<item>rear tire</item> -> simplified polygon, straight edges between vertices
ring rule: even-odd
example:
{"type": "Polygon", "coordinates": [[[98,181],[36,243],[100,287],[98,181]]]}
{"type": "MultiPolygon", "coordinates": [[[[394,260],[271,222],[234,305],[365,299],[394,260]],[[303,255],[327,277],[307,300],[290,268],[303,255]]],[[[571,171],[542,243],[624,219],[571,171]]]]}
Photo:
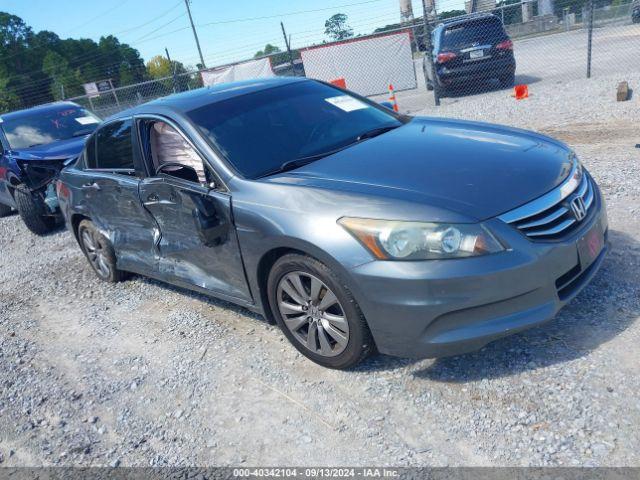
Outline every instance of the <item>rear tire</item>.
{"type": "Polygon", "coordinates": [[[90,220],[82,220],[78,226],[77,237],[81,248],[93,270],[100,279],[107,282],[115,283],[125,279],[126,273],[117,269],[116,256],[112,245],[108,239],[103,235],[99,231],[90,220]]]}
{"type": "Polygon", "coordinates": [[[4,217],[8,215],[12,212],[12,208],[3,204],[0,204],[0,218],[4,217]]]}
{"type": "Polygon", "coordinates": [[[18,211],[27,228],[33,233],[37,235],[44,235],[52,231],[56,225],[56,218],[48,214],[49,213],[43,197],[39,194],[30,192],[27,188],[18,186],[15,190],[14,197],[18,211]]]}
{"type": "Polygon", "coordinates": [[[297,254],[288,254],[276,261],[270,272],[267,286],[270,307],[277,322],[286,337],[300,353],[322,366],[335,369],[347,369],[359,363],[375,349],[372,336],[364,317],[352,294],[342,280],[325,265],[310,257],[297,254]],[[288,295],[289,290],[293,296],[288,295]]]}

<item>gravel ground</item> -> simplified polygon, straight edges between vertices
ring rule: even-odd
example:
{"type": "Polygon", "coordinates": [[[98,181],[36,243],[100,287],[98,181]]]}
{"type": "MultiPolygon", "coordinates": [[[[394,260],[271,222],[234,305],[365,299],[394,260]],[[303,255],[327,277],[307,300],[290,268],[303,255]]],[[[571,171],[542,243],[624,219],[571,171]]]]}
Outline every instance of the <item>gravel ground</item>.
{"type": "Polygon", "coordinates": [[[114,285],[99,283],[66,230],[41,238],[31,236],[15,215],[0,221],[0,466],[48,465],[201,466],[220,465],[569,465],[640,466],[640,373],[640,220],[640,150],[633,146],[640,142],[638,98],[624,104],[615,104],[610,82],[598,81],[565,84],[553,98],[536,90],[530,100],[516,103],[503,90],[465,99],[447,99],[437,114],[495,121],[544,131],[571,143],[601,186],[607,199],[613,248],[596,279],[548,325],[494,343],[477,353],[444,359],[415,361],[381,356],[371,358],[353,372],[325,370],[301,357],[276,329],[246,310],[139,277],[114,285]],[[587,89],[587,96],[577,94],[575,88],[587,89]]]}

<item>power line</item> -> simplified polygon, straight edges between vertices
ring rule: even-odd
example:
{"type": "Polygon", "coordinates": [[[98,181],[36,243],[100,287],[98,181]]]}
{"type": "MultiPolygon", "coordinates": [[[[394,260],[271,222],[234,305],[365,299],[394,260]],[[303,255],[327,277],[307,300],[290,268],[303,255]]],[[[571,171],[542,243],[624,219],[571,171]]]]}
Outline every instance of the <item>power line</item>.
{"type": "Polygon", "coordinates": [[[130,0],[124,0],[114,7],[111,8],[95,16],[90,19],[85,21],[81,24],[68,30],[66,30],[70,32],[75,30],[88,24],[93,22],[98,19],[118,9],[130,0]]]}
{"type": "Polygon", "coordinates": [[[148,25],[165,16],[182,4],[182,0],[180,0],[167,10],[150,20],[134,27],[128,28],[128,29],[113,33],[114,36],[129,32],[140,28],[148,25]]]}
{"type": "Polygon", "coordinates": [[[171,20],[165,23],[135,40],[131,42],[131,44],[135,44],[146,38],[150,35],[173,23],[181,18],[185,17],[188,14],[185,12],[183,12],[171,20]]]}
{"type": "Polygon", "coordinates": [[[306,10],[291,12],[264,16],[242,18],[212,22],[197,25],[202,27],[207,26],[235,23],[277,18],[288,16],[332,10],[339,8],[375,3],[382,1],[383,0],[367,0],[361,2],[322,8],[320,9],[306,10]]]}

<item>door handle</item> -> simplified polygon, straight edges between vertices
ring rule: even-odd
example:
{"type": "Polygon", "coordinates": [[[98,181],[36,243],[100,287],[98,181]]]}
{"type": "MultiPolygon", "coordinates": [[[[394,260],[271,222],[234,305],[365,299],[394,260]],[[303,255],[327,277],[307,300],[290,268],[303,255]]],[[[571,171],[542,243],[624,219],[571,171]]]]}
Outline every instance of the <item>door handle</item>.
{"type": "Polygon", "coordinates": [[[95,182],[91,182],[89,183],[83,184],[82,187],[84,189],[92,189],[97,191],[102,189],[101,188],[99,184],[95,182]]]}
{"type": "Polygon", "coordinates": [[[147,196],[147,201],[150,202],[157,202],[159,201],[159,197],[157,194],[153,194],[153,193],[147,196]]]}

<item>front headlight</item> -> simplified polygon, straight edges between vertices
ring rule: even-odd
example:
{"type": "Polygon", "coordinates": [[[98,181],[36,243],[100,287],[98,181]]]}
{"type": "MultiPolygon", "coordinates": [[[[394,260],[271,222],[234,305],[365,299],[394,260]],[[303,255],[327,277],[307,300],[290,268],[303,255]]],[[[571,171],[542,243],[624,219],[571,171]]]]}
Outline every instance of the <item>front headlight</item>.
{"type": "Polygon", "coordinates": [[[418,260],[441,259],[470,257],[500,252],[505,249],[485,226],[478,224],[446,224],[380,220],[343,217],[337,222],[358,240],[377,258],[383,260],[418,260]]]}

